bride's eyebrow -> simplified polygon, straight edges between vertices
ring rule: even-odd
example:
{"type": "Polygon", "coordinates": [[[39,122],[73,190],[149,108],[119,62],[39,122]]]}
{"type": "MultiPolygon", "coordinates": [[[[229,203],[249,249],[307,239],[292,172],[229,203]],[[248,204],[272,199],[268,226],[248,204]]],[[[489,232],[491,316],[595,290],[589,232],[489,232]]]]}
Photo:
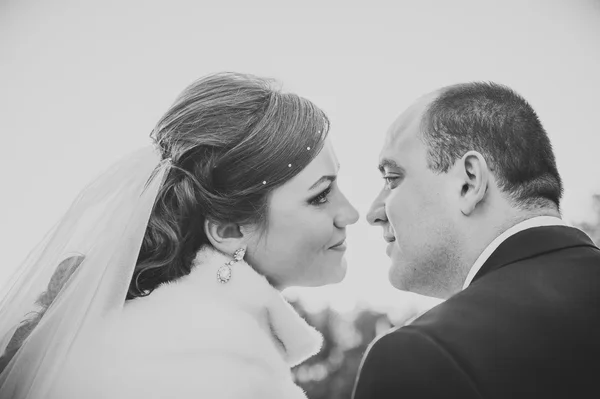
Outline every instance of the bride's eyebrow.
{"type": "MultiPolygon", "coordinates": [[[[337,175],[324,175],[313,184],[307,191],[311,191],[317,187],[321,184],[327,181],[331,183],[335,181],[337,179],[337,175]]],[[[339,172],[339,170],[341,166],[339,162],[337,162],[337,168],[339,172]]]]}
{"type": "Polygon", "coordinates": [[[318,179],[309,189],[309,191],[313,190],[321,184],[325,182],[333,182],[336,180],[337,176],[333,175],[325,175],[318,179]]]}

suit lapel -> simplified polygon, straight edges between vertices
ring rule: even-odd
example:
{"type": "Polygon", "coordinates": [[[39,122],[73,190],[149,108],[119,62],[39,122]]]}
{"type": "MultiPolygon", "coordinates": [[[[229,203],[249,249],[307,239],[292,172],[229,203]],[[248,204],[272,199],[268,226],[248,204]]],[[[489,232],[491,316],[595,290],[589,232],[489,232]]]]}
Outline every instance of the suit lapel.
{"type": "Polygon", "coordinates": [[[475,281],[488,273],[507,265],[518,261],[538,256],[546,253],[574,247],[596,247],[592,241],[585,233],[578,229],[564,226],[546,226],[532,228],[522,231],[508,238],[494,251],[475,276],[473,281],[475,281]]]}

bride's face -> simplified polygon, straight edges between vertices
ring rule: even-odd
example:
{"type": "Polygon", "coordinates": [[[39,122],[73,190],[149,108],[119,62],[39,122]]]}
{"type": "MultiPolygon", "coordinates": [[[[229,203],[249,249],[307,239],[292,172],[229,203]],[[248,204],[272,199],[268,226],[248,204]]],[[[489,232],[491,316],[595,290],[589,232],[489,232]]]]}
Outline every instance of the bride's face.
{"type": "Polygon", "coordinates": [[[248,244],[246,259],[277,288],[281,289],[291,286],[318,286],[340,282],[346,274],[345,250],[346,226],[357,222],[359,215],[355,208],[351,205],[338,186],[336,181],[339,165],[330,141],[327,140],[322,150],[308,166],[292,179],[272,192],[270,197],[266,228],[262,231],[252,235],[248,244]]]}

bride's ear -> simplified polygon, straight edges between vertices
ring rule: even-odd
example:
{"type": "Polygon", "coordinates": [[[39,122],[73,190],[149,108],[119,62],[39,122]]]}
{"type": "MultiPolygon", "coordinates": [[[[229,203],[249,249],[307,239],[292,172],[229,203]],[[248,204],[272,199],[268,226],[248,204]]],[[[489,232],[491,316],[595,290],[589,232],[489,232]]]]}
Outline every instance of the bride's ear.
{"type": "Polygon", "coordinates": [[[233,254],[238,248],[245,248],[245,238],[242,227],[232,222],[222,223],[217,222],[206,219],[204,223],[204,231],[210,243],[218,250],[224,253],[233,254]]]}

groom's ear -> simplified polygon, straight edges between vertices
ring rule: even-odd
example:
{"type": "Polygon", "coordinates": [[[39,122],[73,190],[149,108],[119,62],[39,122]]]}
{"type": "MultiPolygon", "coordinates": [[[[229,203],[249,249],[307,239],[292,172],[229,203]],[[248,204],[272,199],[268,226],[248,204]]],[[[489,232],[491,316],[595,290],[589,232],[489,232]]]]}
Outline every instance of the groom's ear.
{"type": "Polygon", "coordinates": [[[458,167],[458,172],[461,176],[462,185],[460,195],[460,209],[463,214],[467,216],[471,215],[478,205],[480,205],[484,199],[487,191],[490,178],[490,171],[484,157],[478,151],[469,151],[460,159],[458,167]]]}
{"type": "Polygon", "coordinates": [[[206,219],[204,223],[204,231],[210,243],[221,252],[230,254],[234,252],[238,249],[244,247],[245,239],[242,228],[237,224],[230,222],[222,223],[206,219]]]}

